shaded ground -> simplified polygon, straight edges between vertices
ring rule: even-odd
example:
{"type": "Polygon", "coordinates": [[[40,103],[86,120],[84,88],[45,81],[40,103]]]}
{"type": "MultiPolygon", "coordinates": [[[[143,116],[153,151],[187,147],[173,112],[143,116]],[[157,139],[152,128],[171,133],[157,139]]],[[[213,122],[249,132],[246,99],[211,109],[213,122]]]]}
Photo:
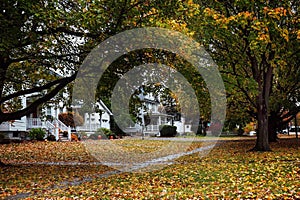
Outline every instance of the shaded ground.
{"type": "MultiPolygon", "coordinates": [[[[140,173],[127,172],[103,177],[100,175],[117,170],[100,164],[95,164],[96,160],[87,153],[81,143],[35,143],[0,145],[0,159],[6,163],[12,163],[13,165],[0,168],[0,198],[21,194],[29,194],[36,199],[55,198],[99,199],[112,198],[120,199],[141,198],[163,199],[212,198],[284,198],[291,199],[300,198],[300,158],[299,143],[294,139],[282,139],[277,143],[272,144],[273,152],[260,153],[254,152],[246,152],[254,145],[255,141],[251,139],[234,141],[218,142],[214,149],[205,157],[201,157],[196,153],[178,158],[173,163],[159,170],[140,173]],[[48,165],[34,164],[34,162],[61,162],[86,163],[79,165],[48,165]],[[31,165],[15,165],[20,162],[31,162],[31,165]],[[69,183],[79,183],[73,186],[69,183]]],[[[140,141],[125,140],[116,142],[123,142],[129,149],[134,148],[139,151],[155,150],[155,145],[160,146],[165,141],[152,141],[151,145],[147,147],[146,142],[141,145],[140,141]]],[[[203,140],[192,143],[190,150],[203,146],[203,140]]]]}

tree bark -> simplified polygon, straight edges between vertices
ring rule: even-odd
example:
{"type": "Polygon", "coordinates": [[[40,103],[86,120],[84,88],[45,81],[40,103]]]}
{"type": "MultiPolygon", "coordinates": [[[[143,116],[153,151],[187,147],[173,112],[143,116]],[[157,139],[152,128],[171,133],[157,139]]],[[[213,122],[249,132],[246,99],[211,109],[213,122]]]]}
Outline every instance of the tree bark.
{"type": "MultiPolygon", "coordinates": [[[[258,122],[257,127],[258,125],[257,137],[256,144],[253,150],[258,151],[269,151],[271,150],[269,145],[268,130],[268,115],[266,107],[265,102],[262,98],[263,97],[259,97],[260,104],[258,106],[258,122]]],[[[261,96],[263,95],[258,95],[261,96]]]]}
{"type": "Polygon", "coordinates": [[[277,116],[275,112],[271,112],[269,118],[268,126],[268,130],[269,142],[276,142],[278,141],[277,130],[279,128],[280,120],[281,120],[280,117],[277,116]]]}
{"type": "Polygon", "coordinates": [[[269,143],[269,135],[268,131],[269,125],[269,98],[271,89],[271,85],[273,72],[273,69],[270,65],[267,69],[267,71],[262,73],[262,76],[258,76],[256,82],[257,80],[258,85],[259,93],[257,97],[257,113],[258,125],[257,123],[258,128],[256,144],[253,150],[258,151],[271,151],[269,143]]]}

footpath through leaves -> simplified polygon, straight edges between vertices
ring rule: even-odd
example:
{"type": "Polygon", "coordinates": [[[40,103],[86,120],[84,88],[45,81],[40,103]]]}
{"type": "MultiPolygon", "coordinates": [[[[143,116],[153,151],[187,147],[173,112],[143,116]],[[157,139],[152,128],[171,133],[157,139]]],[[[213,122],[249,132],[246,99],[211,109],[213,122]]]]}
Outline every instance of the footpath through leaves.
{"type": "MultiPolygon", "coordinates": [[[[120,173],[103,178],[99,178],[99,174],[115,170],[106,166],[95,164],[95,160],[86,152],[82,143],[51,143],[41,142],[35,143],[2,145],[0,159],[6,163],[14,163],[10,166],[1,168],[0,185],[0,199],[18,194],[31,192],[31,196],[26,199],[125,199],[212,199],[217,198],[234,199],[238,198],[247,199],[259,198],[264,199],[300,199],[300,158],[299,143],[294,139],[283,139],[272,145],[273,152],[247,152],[254,144],[253,140],[219,142],[207,156],[201,158],[198,154],[187,155],[173,161],[173,164],[156,171],[136,173],[129,172],[125,173],[120,173]],[[74,186],[66,186],[62,184],[64,181],[81,180],[85,177],[92,177],[91,181],[84,182],[74,186]],[[74,163],[73,165],[41,165],[42,162],[74,163]],[[40,162],[40,164],[15,164],[15,163],[40,162]],[[75,163],[82,163],[78,166],[75,163]]],[[[128,148],[132,146],[142,152],[152,151],[156,146],[162,145],[163,141],[148,141],[150,145],[143,141],[144,145],[140,145],[140,141],[128,140],[128,148]]],[[[194,142],[189,150],[204,146],[206,142],[194,142]]],[[[121,142],[124,146],[127,140],[115,140],[116,143],[121,142]]]]}

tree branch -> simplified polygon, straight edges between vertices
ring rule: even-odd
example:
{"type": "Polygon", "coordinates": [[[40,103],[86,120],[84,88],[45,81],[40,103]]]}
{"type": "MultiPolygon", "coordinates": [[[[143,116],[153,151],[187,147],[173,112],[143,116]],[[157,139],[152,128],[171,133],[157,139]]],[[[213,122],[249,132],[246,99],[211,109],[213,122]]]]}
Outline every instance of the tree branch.
{"type": "MultiPolygon", "coordinates": [[[[61,90],[68,84],[74,80],[75,80],[77,73],[76,73],[71,76],[66,78],[60,79],[60,81],[56,87],[48,93],[46,94],[42,97],[36,100],[31,104],[27,107],[18,111],[9,113],[2,113],[2,111],[0,111],[1,112],[0,119],[0,123],[6,121],[12,120],[26,116],[26,115],[31,113],[38,108],[41,104],[50,100],[61,90]]],[[[22,92],[21,90],[20,93],[22,92]]]]}
{"type": "Polygon", "coordinates": [[[1,104],[6,101],[19,96],[29,94],[36,92],[41,92],[42,90],[49,89],[53,86],[58,84],[63,83],[73,78],[73,76],[76,76],[76,74],[72,75],[72,76],[56,80],[48,83],[42,86],[19,91],[12,94],[10,94],[1,98],[0,100],[0,104],[1,104]]]}

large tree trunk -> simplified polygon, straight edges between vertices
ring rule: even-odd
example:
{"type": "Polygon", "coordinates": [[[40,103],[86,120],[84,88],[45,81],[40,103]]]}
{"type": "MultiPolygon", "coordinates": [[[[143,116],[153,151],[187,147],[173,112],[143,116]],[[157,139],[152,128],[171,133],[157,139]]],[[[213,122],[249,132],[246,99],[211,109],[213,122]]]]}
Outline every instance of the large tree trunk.
{"type": "Polygon", "coordinates": [[[258,125],[257,137],[256,144],[253,150],[258,151],[269,151],[271,150],[269,145],[268,130],[268,112],[267,114],[265,105],[259,105],[258,114],[258,122],[257,127],[258,125]]]}
{"type": "Polygon", "coordinates": [[[279,121],[280,119],[275,112],[271,112],[269,117],[268,126],[268,130],[269,142],[277,142],[278,138],[277,134],[277,130],[279,127],[279,123],[280,123],[279,121]]]}
{"type": "Polygon", "coordinates": [[[262,76],[258,76],[257,81],[258,85],[259,93],[257,97],[257,118],[258,122],[257,127],[258,125],[257,139],[256,144],[253,150],[258,151],[270,151],[269,138],[268,134],[269,122],[269,116],[268,118],[269,110],[269,99],[270,95],[272,78],[273,69],[270,65],[268,69],[267,67],[267,71],[262,73],[262,76]]]}

